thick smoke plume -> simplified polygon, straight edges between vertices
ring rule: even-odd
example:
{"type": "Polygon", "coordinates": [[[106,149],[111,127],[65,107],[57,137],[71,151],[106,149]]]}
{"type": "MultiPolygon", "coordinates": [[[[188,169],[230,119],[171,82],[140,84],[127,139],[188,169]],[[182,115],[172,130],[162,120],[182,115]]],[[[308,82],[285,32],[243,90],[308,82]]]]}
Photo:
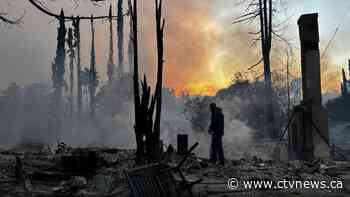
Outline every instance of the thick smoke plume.
{"type": "MultiPolygon", "coordinates": [[[[0,127],[1,139],[0,144],[7,146],[12,146],[20,143],[37,142],[53,145],[59,142],[64,142],[69,145],[82,147],[91,146],[115,147],[120,148],[133,149],[136,147],[133,126],[134,122],[133,117],[133,105],[128,99],[130,95],[116,91],[102,92],[109,90],[102,89],[100,93],[97,97],[97,106],[95,118],[90,116],[88,105],[84,105],[82,112],[83,116],[69,116],[69,102],[65,101],[63,105],[64,109],[62,130],[58,131],[49,126],[51,114],[49,110],[50,102],[51,87],[41,84],[34,84],[24,87],[20,87],[15,84],[11,84],[7,89],[3,91],[0,100],[0,127]]],[[[252,125],[251,118],[251,114],[243,114],[247,107],[252,108],[260,105],[253,100],[258,96],[252,96],[250,100],[237,94],[231,95],[211,97],[197,97],[201,100],[206,100],[202,106],[203,115],[199,121],[204,122],[200,129],[195,128],[190,116],[196,116],[195,112],[189,112],[189,107],[185,102],[195,97],[175,97],[174,92],[164,88],[163,93],[163,109],[164,113],[162,117],[161,128],[161,138],[166,146],[172,144],[176,147],[177,134],[189,134],[190,144],[192,144],[199,141],[200,145],[196,151],[200,156],[207,157],[210,149],[210,137],[207,131],[210,118],[209,106],[209,102],[216,102],[223,110],[225,117],[225,135],[223,139],[225,152],[228,158],[240,158],[249,155],[250,149],[257,132],[252,125]]]]}

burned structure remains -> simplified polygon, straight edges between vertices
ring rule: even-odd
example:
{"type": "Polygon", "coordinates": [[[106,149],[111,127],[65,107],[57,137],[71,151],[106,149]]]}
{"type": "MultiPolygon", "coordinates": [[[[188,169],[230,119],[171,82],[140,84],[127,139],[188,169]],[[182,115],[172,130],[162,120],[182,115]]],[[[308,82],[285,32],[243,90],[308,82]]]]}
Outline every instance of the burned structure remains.
{"type": "Polygon", "coordinates": [[[326,110],[322,105],[321,90],[320,67],[319,37],[318,26],[318,14],[310,14],[302,15],[298,21],[301,46],[302,85],[303,95],[303,100],[300,105],[299,105],[294,108],[289,129],[289,151],[290,159],[314,160],[315,159],[328,159],[330,154],[329,143],[328,120],[328,115],[326,110]]]}

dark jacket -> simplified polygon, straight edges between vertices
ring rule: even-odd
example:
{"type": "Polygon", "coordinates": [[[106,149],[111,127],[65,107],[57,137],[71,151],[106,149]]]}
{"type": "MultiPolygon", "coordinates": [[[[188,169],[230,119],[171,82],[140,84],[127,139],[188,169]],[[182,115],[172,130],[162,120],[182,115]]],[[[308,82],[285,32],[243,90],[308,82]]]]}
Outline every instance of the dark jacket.
{"type": "Polygon", "coordinates": [[[224,135],[224,115],[221,109],[217,107],[212,111],[211,118],[211,122],[209,128],[209,132],[213,132],[213,134],[218,135],[224,135]]]}

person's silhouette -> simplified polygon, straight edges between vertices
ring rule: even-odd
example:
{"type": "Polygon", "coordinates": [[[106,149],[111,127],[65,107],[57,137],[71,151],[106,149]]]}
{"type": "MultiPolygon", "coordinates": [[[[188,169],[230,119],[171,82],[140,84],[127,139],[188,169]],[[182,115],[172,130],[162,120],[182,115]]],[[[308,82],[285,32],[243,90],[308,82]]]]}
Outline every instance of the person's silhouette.
{"type": "Polygon", "coordinates": [[[210,162],[215,163],[218,159],[220,163],[223,166],[225,162],[223,150],[222,137],[224,134],[224,116],[221,108],[217,107],[215,103],[211,103],[210,105],[211,115],[211,122],[209,128],[209,134],[211,134],[212,138],[211,143],[210,158],[210,162]]]}

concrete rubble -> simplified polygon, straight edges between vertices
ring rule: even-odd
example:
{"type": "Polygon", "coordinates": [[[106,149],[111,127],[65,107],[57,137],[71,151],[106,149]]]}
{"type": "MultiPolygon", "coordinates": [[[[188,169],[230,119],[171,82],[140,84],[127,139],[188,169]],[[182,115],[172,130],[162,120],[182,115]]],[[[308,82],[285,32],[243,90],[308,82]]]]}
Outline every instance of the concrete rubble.
{"type": "MultiPolygon", "coordinates": [[[[129,190],[122,171],[135,167],[135,152],[131,150],[125,150],[101,148],[68,148],[64,151],[58,153],[41,144],[24,144],[13,149],[0,151],[0,196],[9,197],[21,196],[46,197],[82,196],[86,197],[129,196],[129,190]],[[22,162],[23,176],[15,176],[17,156],[22,162]],[[68,165],[65,159],[75,157],[79,159],[69,161],[70,168],[63,165],[68,165]],[[16,177],[23,177],[23,180],[16,180],[16,177]],[[73,169],[79,165],[80,170],[73,169]]],[[[319,161],[309,162],[303,161],[275,162],[271,160],[263,160],[257,157],[252,157],[248,159],[229,160],[224,167],[212,164],[207,159],[198,157],[193,154],[185,162],[182,169],[189,180],[202,178],[203,182],[194,186],[194,191],[199,196],[267,196],[271,195],[280,196],[350,196],[350,162],[343,161],[339,162],[331,161],[325,162],[319,161]],[[336,180],[342,180],[344,188],[337,190],[245,190],[241,188],[234,190],[227,189],[227,181],[230,177],[240,180],[321,180],[325,181],[336,180]]],[[[168,151],[167,161],[169,165],[175,165],[183,158],[172,151],[168,151]]]]}

